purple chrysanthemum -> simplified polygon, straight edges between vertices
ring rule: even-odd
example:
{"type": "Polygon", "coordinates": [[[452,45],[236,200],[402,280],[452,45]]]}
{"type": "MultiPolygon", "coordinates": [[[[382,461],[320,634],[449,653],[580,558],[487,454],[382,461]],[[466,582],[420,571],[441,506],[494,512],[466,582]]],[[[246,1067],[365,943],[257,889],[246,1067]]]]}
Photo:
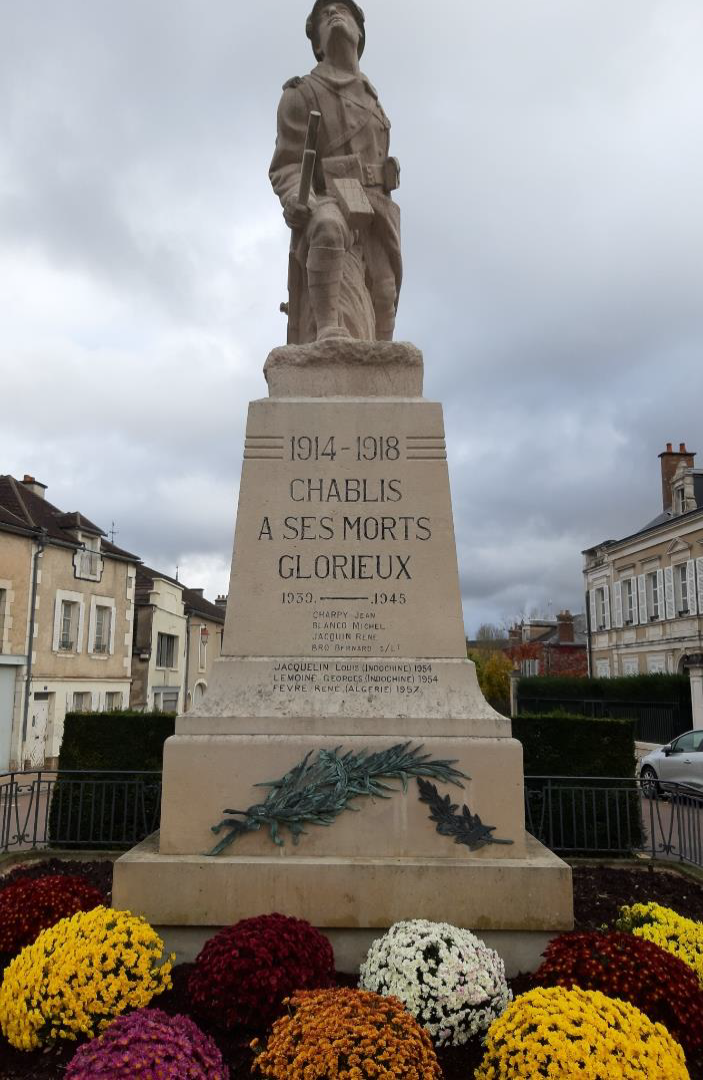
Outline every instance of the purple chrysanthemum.
{"type": "Polygon", "coordinates": [[[66,1070],[66,1080],[98,1080],[103,1077],[112,1080],[131,1080],[135,1075],[144,1080],[194,1080],[229,1080],[229,1071],[215,1042],[198,1028],[192,1020],[182,1015],[172,1017],[157,1009],[143,1009],[117,1019],[98,1037],[78,1049],[66,1070]]]}

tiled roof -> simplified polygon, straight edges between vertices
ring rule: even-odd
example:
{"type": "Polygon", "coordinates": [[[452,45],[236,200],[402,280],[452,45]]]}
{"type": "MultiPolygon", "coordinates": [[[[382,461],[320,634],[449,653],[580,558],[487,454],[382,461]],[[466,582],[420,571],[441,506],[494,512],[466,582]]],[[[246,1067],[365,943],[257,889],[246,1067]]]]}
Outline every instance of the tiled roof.
{"type": "MultiPolygon", "coordinates": [[[[79,546],[71,530],[79,529],[102,537],[106,536],[103,531],[78,512],[66,513],[33,492],[24,484],[9,475],[0,475],[0,529],[4,526],[14,529],[20,529],[28,534],[33,534],[40,530],[45,530],[49,542],[67,544],[73,547],[79,546]]],[[[100,551],[106,556],[138,562],[138,557],[103,539],[100,551]]]]}
{"type": "Polygon", "coordinates": [[[223,609],[201,596],[199,590],[194,590],[189,588],[172,576],[144,565],[139,565],[137,569],[135,597],[137,604],[147,604],[149,600],[149,595],[153,588],[155,579],[165,580],[180,587],[183,592],[184,607],[186,614],[194,614],[222,624],[225,620],[225,613],[223,609]]]}

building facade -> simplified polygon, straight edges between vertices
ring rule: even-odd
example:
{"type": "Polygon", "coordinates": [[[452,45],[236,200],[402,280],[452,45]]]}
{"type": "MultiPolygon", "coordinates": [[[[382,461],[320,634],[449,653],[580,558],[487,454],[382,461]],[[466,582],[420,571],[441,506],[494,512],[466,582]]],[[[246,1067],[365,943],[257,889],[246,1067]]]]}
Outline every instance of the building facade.
{"type": "Polygon", "coordinates": [[[213,662],[220,655],[226,603],[221,597],[216,605],[204,599],[203,590],[189,589],[174,578],[144,566],[138,566],[136,582],[131,707],[140,710],[172,711],[181,713],[200,700],[206,691],[213,662]]]}
{"type": "Polygon", "coordinates": [[[525,676],[564,676],[579,677],[588,675],[587,620],[584,614],[573,615],[568,611],[563,611],[553,620],[533,620],[520,624],[509,631],[508,653],[513,661],[515,669],[525,676]]]}
{"type": "Polygon", "coordinates": [[[620,540],[606,540],[583,552],[589,623],[590,669],[593,676],[616,676],[663,672],[680,673],[699,666],[703,657],[703,470],[695,468],[695,456],[682,443],[676,452],[670,443],[661,455],[662,512],[644,527],[620,540]]]}
{"type": "Polygon", "coordinates": [[[45,498],[45,486],[27,475],[21,482],[10,476],[0,476],[0,770],[56,765],[67,710],[108,710],[126,707],[129,697],[137,557],[113,545],[102,530],[79,513],[64,513],[45,498]]]}

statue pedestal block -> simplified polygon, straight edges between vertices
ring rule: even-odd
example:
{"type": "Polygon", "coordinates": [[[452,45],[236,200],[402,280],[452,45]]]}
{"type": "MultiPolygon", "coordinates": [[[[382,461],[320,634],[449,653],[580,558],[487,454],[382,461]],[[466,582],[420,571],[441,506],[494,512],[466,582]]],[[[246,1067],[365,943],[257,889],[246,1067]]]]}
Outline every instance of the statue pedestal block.
{"type": "Polygon", "coordinates": [[[330,934],[355,931],[357,944],[400,919],[419,917],[456,923],[482,933],[530,935],[542,948],[546,934],[567,930],[573,923],[570,869],[524,831],[522,747],[511,738],[511,723],[486,704],[466,653],[441,406],[421,398],[421,355],[410,345],[353,342],[276,349],[265,366],[271,398],[250,404],[223,650],[202,703],[177,721],[176,735],[165,747],[162,825],[158,848],[152,838],[116,862],[113,899],[162,927],[207,929],[273,910],[307,919],[330,934]],[[270,789],[256,786],[277,779],[320,750],[371,753],[407,743],[436,759],[452,760],[467,777],[462,788],[434,780],[441,796],[479,816],[495,841],[473,850],[439,833],[414,779],[385,799],[358,797],[326,827],[308,823],[297,847],[283,827],[285,846],[276,848],[266,827],[239,836],[223,855],[207,858],[226,807],[244,812],[265,800],[270,789]]]}

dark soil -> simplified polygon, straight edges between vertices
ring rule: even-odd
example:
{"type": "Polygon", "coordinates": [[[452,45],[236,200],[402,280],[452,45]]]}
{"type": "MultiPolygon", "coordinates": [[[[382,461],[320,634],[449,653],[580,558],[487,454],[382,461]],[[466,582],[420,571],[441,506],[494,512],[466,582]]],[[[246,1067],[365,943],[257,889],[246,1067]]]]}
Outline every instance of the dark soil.
{"type": "MultiPolygon", "coordinates": [[[[610,867],[579,865],[573,870],[576,929],[596,929],[612,924],[621,905],[641,901],[656,901],[694,919],[703,921],[703,884],[682,874],[655,870],[648,867],[610,867]]],[[[13,1050],[0,1035],[0,1080],[57,1080],[63,1076],[77,1044],[64,1045],[45,1052],[25,1053],[13,1050]]],[[[251,1065],[254,1056],[249,1044],[257,1035],[265,1037],[265,1033],[242,1029],[228,1033],[209,1027],[200,1017],[194,1017],[200,1026],[214,1037],[230,1067],[231,1080],[252,1076],[251,1065]]],[[[67,862],[53,859],[16,870],[0,878],[0,892],[10,878],[60,872],[83,875],[104,892],[111,885],[112,862],[67,862]]],[[[437,1052],[445,1080],[468,1080],[480,1062],[483,1053],[480,1040],[476,1039],[464,1047],[441,1049],[437,1052]]],[[[172,1014],[190,1012],[186,981],[192,965],[182,964],[173,970],[173,990],[154,1000],[153,1004],[172,1014]]],[[[531,988],[530,975],[523,975],[509,982],[515,996],[531,988]]],[[[692,1080],[703,1080],[703,1069],[689,1065],[692,1080]]],[[[356,985],[351,976],[338,975],[340,985],[356,985]]]]}

